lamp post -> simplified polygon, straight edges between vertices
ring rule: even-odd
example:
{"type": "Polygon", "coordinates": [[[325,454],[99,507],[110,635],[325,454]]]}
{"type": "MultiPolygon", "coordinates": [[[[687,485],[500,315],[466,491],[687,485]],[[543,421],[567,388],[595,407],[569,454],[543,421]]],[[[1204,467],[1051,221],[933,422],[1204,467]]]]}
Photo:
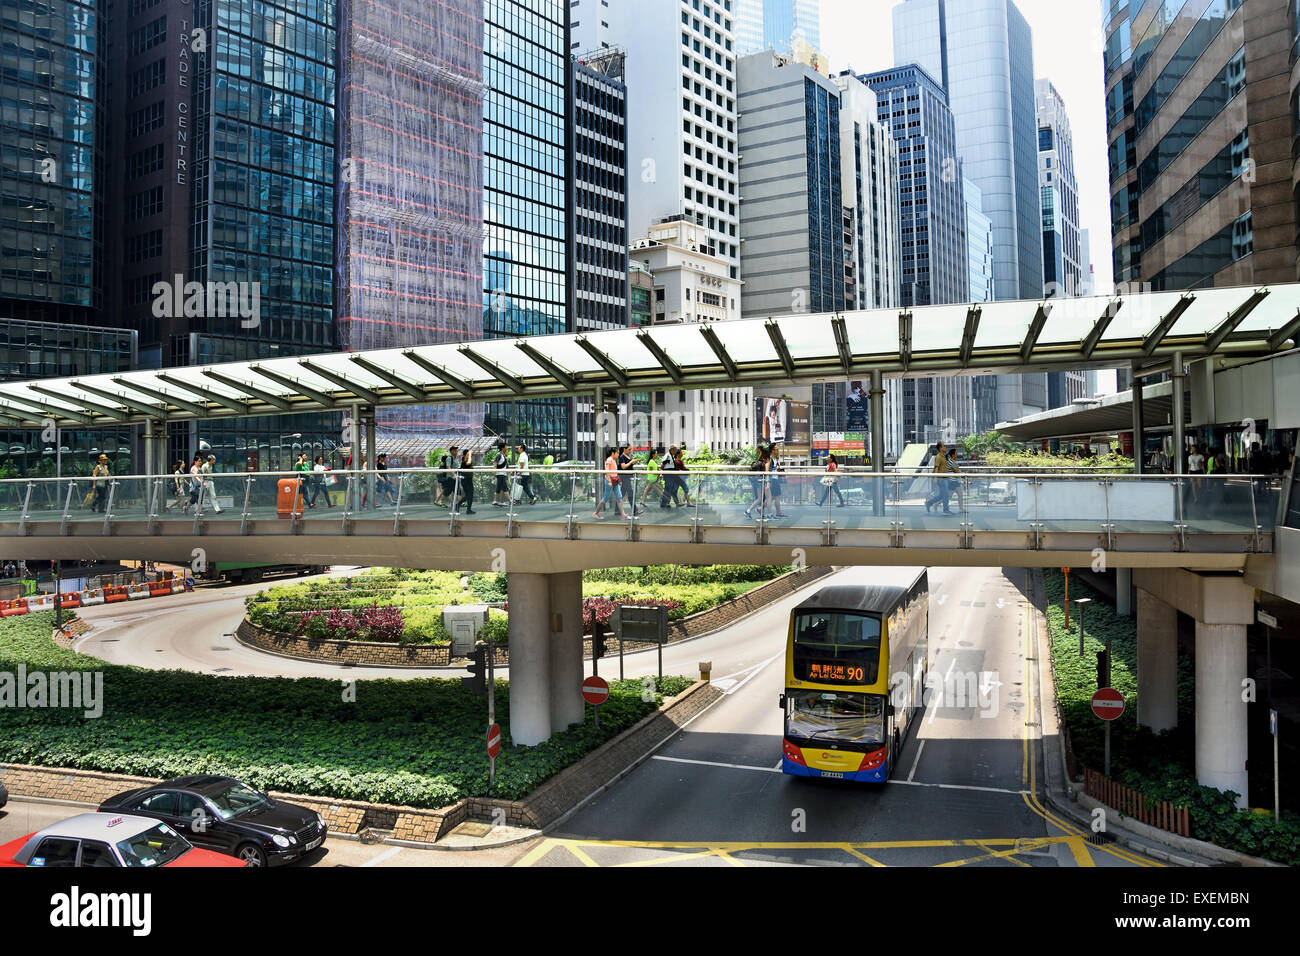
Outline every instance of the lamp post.
{"type": "MultiPolygon", "coordinates": [[[[1087,603],[1091,603],[1091,599],[1086,597],[1076,598],[1074,603],[1078,606],[1079,632],[1079,653],[1081,656],[1084,652],[1084,607],[1087,603]]],[[[1107,649],[1109,652],[1109,644],[1107,649]]]]}

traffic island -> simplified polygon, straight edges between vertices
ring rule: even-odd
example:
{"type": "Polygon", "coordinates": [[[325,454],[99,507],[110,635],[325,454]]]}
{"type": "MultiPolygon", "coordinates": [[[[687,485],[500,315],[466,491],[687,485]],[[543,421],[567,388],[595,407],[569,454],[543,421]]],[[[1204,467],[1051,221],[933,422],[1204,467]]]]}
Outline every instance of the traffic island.
{"type": "MultiPolygon", "coordinates": [[[[292,659],[325,663],[342,666],[410,668],[462,668],[464,664],[455,664],[449,644],[383,642],[321,638],[289,633],[260,625],[245,616],[234,632],[237,641],[255,650],[292,659]]],[[[813,567],[788,572],[741,595],[668,624],[667,640],[669,644],[704,636],[736,622],[820,580],[835,571],[830,567],[813,567]]],[[[509,667],[509,649],[503,644],[495,644],[495,665],[499,667],[509,667]]],[[[629,653],[654,648],[653,643],[627,642],[624,650],[629,653]]],[[[583,659],[592,659],[592,641],[589,634],[583,640],[583,659]]],[[[612,655],[617,643],[612,638],[607,641],[607,655],[612,655]]]]}

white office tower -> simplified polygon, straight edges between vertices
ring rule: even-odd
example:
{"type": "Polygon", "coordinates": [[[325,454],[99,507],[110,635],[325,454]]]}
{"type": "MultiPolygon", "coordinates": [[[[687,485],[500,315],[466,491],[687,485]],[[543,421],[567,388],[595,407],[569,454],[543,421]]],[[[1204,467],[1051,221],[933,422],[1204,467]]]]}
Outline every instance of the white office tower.
{"type": "MultiPolygon", "coordinates": [[[[730,263],[709,251],[707,231],[680,216],[652,225],[645,238],[634,240],[629,247],[629,260],[646,268],[653,275],[652,324],[673,324],[725,321],[740,317],[740,282],[732,277],[730,263]]],[[[631,438],[635,444],[683,445],[693,451],[705,444],[714,451],[736,451],[754,443],[754,401],[751,387],[701,390],[667,390],[651,393],[651,421],[647,424],[634,421],[631,438]]]]}
{"type": "Polygon", "coordinates": [[[846,287],[850,271],[854,278],[853,293],[844,306],[850,309],[896,308],[900,303],[898,159],[897,146],[887,127],[877,121],[877,94],[849,72],[831,78],[840,91],[840,148],[842,201],[852,212],[851,248],[846,263],[846,287]]]}
{"type": "Polygon", "coordinates": [[[739,207],[734,15],[733,0],[573,0],[570,7],[571,47],[574,53],[614,45],[626,50],[628,190],[627,221],[630,235],[647,235],[651,226],[670,216],[682,215],[701,229],[698,245],[725,263],[730,278],[739,277],[739,207]]]}

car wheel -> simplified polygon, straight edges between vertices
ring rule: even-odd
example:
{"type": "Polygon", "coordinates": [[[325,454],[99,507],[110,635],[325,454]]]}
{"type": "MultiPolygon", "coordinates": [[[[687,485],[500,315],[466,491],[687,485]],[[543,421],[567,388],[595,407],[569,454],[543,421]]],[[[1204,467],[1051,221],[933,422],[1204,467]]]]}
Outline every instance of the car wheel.
{"type": "Polygon", "coordinates": [[[247,865],[257,867],[265,867],[267,864],[266,855],[260,848],[255,845],[250,843],[240,845],[236,851],[236,857],[244,861],[247,865]]]}

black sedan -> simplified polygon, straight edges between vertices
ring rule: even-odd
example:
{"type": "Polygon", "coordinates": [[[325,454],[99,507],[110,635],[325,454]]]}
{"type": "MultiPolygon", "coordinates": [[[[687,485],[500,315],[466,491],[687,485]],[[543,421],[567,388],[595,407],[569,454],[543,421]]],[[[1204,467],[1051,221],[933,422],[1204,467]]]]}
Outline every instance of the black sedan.
{"type": "Polygon", "coordinates": [[[195,845],[235,856],[254,866],[277,865],[292,862],[322,845],[328,832],[324,819],[312,809],[277,801],[234,778],[211,775],[193,775],[118,794],[101,804],[99,810],[151,817],[167,823],[195,845]]]}

